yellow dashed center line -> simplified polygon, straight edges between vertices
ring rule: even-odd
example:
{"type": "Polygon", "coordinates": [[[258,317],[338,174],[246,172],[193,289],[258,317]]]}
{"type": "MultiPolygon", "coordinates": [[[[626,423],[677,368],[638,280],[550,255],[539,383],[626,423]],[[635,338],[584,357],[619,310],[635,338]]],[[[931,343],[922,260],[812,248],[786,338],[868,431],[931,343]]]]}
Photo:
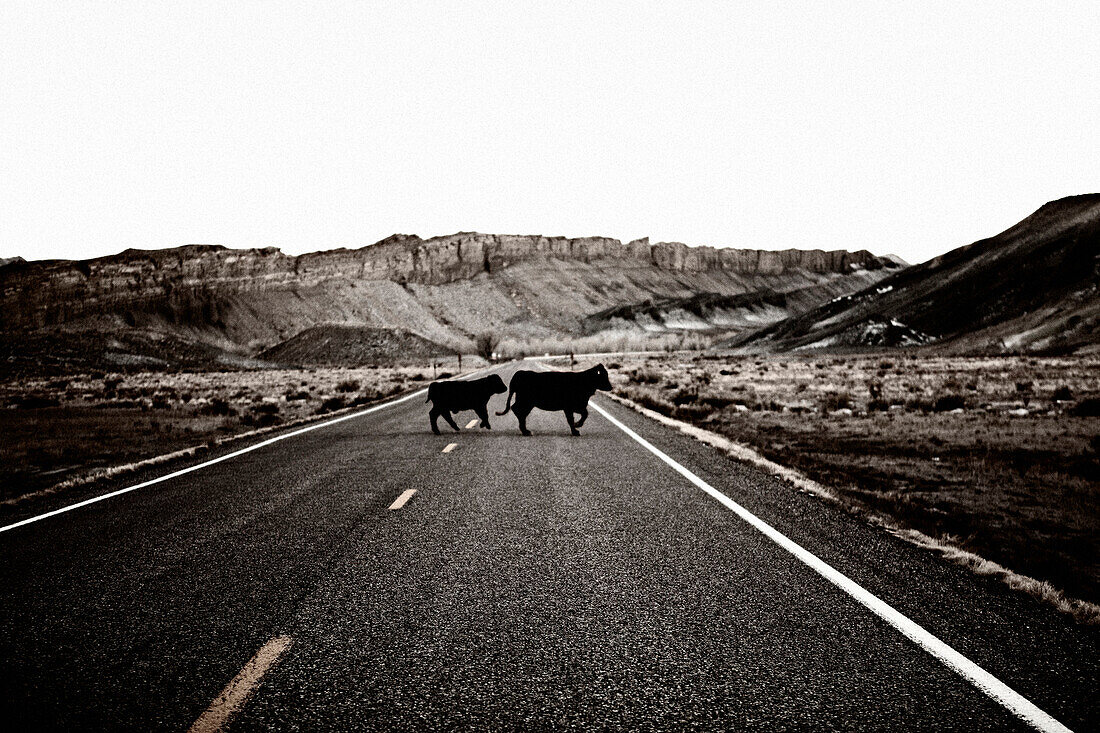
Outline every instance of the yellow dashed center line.
{"type": "Polygon", "coordinates": [[[479,424],[479,420],[475,418],[476,419],[471,419],[468,424],[466,424],[465,428],[470,429],[475,427],[479,424]]]}
{"type": "Polygon", "coordinates": [[[255,690],[264,674],[275,665],[280,657],[293,643],[291,637],[285,635],[274,638],[265,644],[224,689],[208,708],[195,722],[190,729],[190,733],[204,733],[224,730],[232,716],[240,709],[255,690]]]}
{"type": "Polygon", "coordinates": [[[392,511],[401,509],[411,498],[418,491],[415,489],[408,489],[401,494],[388,508],[392,511]]]}
{"type": "Polygon", "coordinates": [[[459,446],[457,443],[451,443],[442,449],[442,453],[448,453],[452,451],[459,446]]]}

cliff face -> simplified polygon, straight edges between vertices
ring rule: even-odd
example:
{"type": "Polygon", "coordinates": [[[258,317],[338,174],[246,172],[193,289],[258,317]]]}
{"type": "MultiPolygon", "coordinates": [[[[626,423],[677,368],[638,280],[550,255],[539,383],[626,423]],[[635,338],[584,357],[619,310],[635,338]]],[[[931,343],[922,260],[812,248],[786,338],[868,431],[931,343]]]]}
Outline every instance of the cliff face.
{"type": "Polygon", "coordinates": [[[31,366],[43,360],[40,347],[78,331],[112,354],[113,345],[141,333],[150,355],[160,358],[159,339],[170,338],[248,357],[320,325],[407,331],[447,348],[469,349],[471,336],[488,331],[520,341],[591,333],[593,313],[658,299],[682,299],[705,293],[730,296],[761,291],[789,293],[787,308],[724,310],[712,319],[686,321],[679,312],[649,317],[645,323],[620,319],[606,328],[637,331],[701,329],[736,330],[769,322],[874,283],[900,267],[895,261],[860,252],[738,250],[598,238],[575,239],[462,233],[430,239],[398,234],[368,247],[289,256],[274,248],[234,250],[208,244],[153,251],[128,250],[113,256],[83,261],[13,262],[0,267],[0,345],[8,343],[7,361],[31,366]]]}
{"type": "Polygon", "coordinates": [[[213,245],[192,245],[156,251],[131,250],[112,256],[83,261],[16,262],[0,271],[0,330],[17,330],[63,324],[91,313],[161,300],[184,310],[218,292],[235,294],[312,287],[328,281],[384,281],[438,285],[464,280],[533,260],[552,259],[569,262],[615,264],[625,267],[652,267],[672,273],[702,273],[718,271],[747,276],[782,275],[793,270],[821,274],[846,274],[856,269],[876,270],[897,265],[867,252],[804,250],[774,251],[691,247],[678,243],[649,244],[646,239],[627,242],[597,237],[577,239],[462,233],[425,240],[410,235],[395,235],[374,245],[355,250],[339,249],[292,257],[274,248],[235,250],[213,245]]]}

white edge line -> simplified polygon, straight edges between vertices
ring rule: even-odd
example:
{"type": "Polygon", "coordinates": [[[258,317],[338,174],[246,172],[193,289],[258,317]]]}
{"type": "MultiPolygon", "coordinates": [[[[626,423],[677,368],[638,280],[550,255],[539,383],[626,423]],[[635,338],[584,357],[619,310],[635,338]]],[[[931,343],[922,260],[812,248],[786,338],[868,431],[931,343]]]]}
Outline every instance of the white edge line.
{"type": "Polygon", "coordinates": [[[266,643],[227,685],[189,729],[189,733],[205,733],[223,730],[230,719],[241,708],[258,686],[260,681],[266,672],[277,663],[282,654],[292,645],[293,641],[291,637],[284,635],[272,639],[266,643]]]}
{"type": "MultiPolygon", "coordinates": [[[[428,388],[423,388],[409,394],[375,406],[326,421],[313,424],[257,443],[221,456],[135,485],[94,497],[4,526],[0,528],[1,533],[83,507],[178,477],[295,436],[369,414],[407,401],[426,394],[428,388]]],[[[490,370],[499,365],[492,365],[463,376],[459,379],[466,379],[482,371],[490,370]]]]}
{"type": "Polygon", "coordinates": [[[958,652],[937,637],[837,570],[710,485],[633,431],[598,405],[591,403],[592,408],[674,470],[808,566],[970,682],[980,690],[1037,730],[1065,732],[1071,730],[975,663],[958,652]]]}

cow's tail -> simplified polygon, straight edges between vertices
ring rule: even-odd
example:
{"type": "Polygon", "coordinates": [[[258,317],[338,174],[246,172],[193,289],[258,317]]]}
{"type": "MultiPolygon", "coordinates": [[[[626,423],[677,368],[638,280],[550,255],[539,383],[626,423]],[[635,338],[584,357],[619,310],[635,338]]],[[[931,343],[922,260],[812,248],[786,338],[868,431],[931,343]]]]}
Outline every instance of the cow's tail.
{"type": "Polygon", "coordinates": [[[511,408],[512,404],[512,400],[514,392],[514,376],[513,379],[509,386],[509,390],[506,402],[506,406],[503,410],[496,413],[497,416],[501,416],[506,414],[511,408]]]}

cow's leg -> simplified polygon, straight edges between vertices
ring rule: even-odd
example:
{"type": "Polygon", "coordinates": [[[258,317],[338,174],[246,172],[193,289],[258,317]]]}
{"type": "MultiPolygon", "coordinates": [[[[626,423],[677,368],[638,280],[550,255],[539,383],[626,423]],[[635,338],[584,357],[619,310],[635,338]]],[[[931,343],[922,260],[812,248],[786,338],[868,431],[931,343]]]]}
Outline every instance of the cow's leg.
{"type": "Polygon", "coordinates": [[[576,428],[573,417],[573,413],[568,409],[564,410],[565,415],[570,428],[571,434],[575,436],[579,436],[579,432],[576,428]]]}
{"type": "Polygon", "coordinates": [[[530,436],[531,432],[526,428],[526,419],[534,407],[530,405],[516,403],[513,406],[512,410],[517,418],[521,432],[524,436],[530,436]]]}
{"type": "Polygon", "coordinates": [[[491,429],[487,411],[487,405],[482,405],[479,407],[475,408],[475,413],[480,419],[482,428],[491,429]]]}
{"type": "Polygon", "coordinates": [[[576,412],[580,415],[580,419],[576,422],[575,427],[578,428],[582,427],[588,416],[587,405],[582,405],[576,412]]]}
{"type": "Polygon", "coordinates": [[[443,413],[439,408],[434,405],[429,414],[432,431],[437,435],[441,434],[437,424],[438,417],[443,413]]]}
{"type": "Polygon", "coordinates": [[[457,432],[460,430],[453,418],[450,411],[444,410],[440,412],[444,418],[451,427],[457,432]]]}

